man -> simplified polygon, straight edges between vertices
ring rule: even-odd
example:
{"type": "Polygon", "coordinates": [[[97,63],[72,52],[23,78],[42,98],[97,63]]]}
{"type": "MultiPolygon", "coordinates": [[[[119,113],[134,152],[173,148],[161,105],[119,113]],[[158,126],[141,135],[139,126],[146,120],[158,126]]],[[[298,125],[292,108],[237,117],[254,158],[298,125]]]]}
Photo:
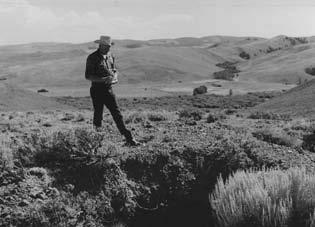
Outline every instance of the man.
{"type": "Polygon", "coordinates": [[[136,146],[140,144],[137,141],[133,139],[131,132],[127,129],[124,123],[123,118],[116,101],[115,95],[112,89],[112,85],[118,82],[117,76],[118,74],[116,67],[114,58],[110,51],[111,46],[113,45],[111,37],[107,36],[101,36],[100,39],[95,41],[95,42],[99,44],[99,48],[94,52],[88,56],[86,64],[85,78],[91,81],[90,95],[92,99],[94,110],[93,122],[94,128],[98,131],[100,131],[102,124],[104,104],[108,108],[121,134],[125,137],[127,146],[136,146]]]}

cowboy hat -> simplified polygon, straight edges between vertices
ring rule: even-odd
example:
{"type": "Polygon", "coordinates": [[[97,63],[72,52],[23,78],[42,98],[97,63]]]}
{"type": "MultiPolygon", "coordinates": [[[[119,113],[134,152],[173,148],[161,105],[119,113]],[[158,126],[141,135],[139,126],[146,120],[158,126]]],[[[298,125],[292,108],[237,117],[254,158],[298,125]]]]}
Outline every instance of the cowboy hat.
{"type": "Polygon", "coordinates": [[[95,40],[94,42],[100,44],[108,45],[110,46],[114,44],[112,41],[111,37],[109,36],[100,36],[100,39],[99,40],[95,40]]]}

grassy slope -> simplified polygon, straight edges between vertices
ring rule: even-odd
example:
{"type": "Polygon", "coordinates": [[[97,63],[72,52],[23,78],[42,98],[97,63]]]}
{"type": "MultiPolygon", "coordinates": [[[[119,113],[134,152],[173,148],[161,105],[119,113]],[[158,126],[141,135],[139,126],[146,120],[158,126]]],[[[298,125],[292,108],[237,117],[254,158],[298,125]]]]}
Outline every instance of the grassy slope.
{"type": "Polygon", "coordinates": [[[0,82],[0,111],[24,111],[36,109],[37,110],[46,110],[48,109],[53,110],[60,109],[58,110],[71,109],[75,108],[65,105],[61,104],[56,101],[52,98],[42,96],[38,94],[28,91],[26,91],[16,86],[9,85],[3,82],[0,82]]]}
{"type": "Polygon", "coordinates": [[[315,118],[315,109],[314,105],[315,89],[315,80],[312,80],[307,83],[292,89],[282,95],[271,100],[258,106],[254,109],[272,111],[282,113],[287,113],[296,116],[300,117],[304,117],[315,118]]]}
{"type": "Polygon", "coordinates": [[[270,82],[287,82],[296,83],[299,78],[308,80],[313,78],[312,76],[305,73],[304,69],[314,64],[315,46],[312,42],[308,44],[303,44],[277,51],[264,55],[254,58],[248,62],[244,62],[240,64],[240,69],[245,72],[240,75],[245,79],[251,79],[259,81],[270,82]]]}

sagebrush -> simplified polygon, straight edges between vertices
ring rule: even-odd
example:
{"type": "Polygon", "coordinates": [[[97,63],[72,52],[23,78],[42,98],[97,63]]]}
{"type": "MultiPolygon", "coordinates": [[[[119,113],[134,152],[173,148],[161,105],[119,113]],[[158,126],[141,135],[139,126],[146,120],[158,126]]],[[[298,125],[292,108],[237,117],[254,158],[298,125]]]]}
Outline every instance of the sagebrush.
{"type": "Polygon", "coordinates": [[[314,221],[315,197],[315,176],[314,172],[308,172],[303,168],[292,168],[286,171],[277,170],[247,171],[238,171],[232,175],[225,181],[220,177],[210,198],[210,201],[215,211],[215,215],[218,222],[218,226],[227,227],[255,226],[260,227],[297,226],[310,226],[314,221]]]}

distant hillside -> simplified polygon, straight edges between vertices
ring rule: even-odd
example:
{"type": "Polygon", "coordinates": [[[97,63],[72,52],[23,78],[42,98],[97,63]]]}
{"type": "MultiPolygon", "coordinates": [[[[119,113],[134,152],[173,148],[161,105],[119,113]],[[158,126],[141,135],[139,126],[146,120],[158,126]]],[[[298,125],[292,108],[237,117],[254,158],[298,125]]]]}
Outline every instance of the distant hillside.
{"type": "Polygon", "coordinates": [[[247,59],[267,54],[273,52],[290,48],[298,45],[311,43],[309,42],[313,41],[309,38],[303,37],[290,37],[281,35],[270,39],[264,40],[260,40],[247,44],[242,45],[239,47],[241,52],[240,57],[247,59]],[[248,57],[244,56],[248,55],[248,57]]]}
{"type": "MultiPolygon", "coordinates": [[[[236,67],[240,70],[239,81],[246,81],[288,84],[295,84],[299,81],[309,80],[314,78],[305,72],[306,68],[315,66],[315,37],[303,37],[299,38],[280,36],[270,39],[254,37],[208,36],[199,38],[187,37],[172,39],[158,39],[145,41],[137,40],[115,40],[113,51],[116,56],[120,74],[120,84],[146,85],[151,84],[171,84],[169,83],[204,81],[213,78],[213,73],[222,70],[215,65],[228,61],[236,63],[236,67]]],[[[47,89],[73,87],[77,88],[89,86],[89,82],[85,80],[84,75],[86,59],[89,54],[96,50],[97,44],[90,42],[81,44],[61,43],[35,43],[19,45],[0,46],[0,79],[6,79],[7,83],[17,84],[22,87],[35,89],[43,87],[47,89]]]]}
{"type": "Polygon", "coordinates": [[[36,110],[40,110],[73,109],[73,107],[66,106],[61,104],[57,102],[52,98],[42,96],[38,94],[28,91],[22,89],[15,86],[9,85],[0,81],[0,111],[21,111],[36,110]]]}
{"type": "MultiPolygon", "coordinates": [[[[152,45],[150,42],[132,41],[117,41],[113,51],[117,58],[117,62],[120,73],[120,83],[166,82],[180,80],[192,80],[205,79],[209,78],[212,73],[219,69],[214,64],[226,60],[218,56],[214,55],[203,48],[152,45]]],[[[19,47],[15,46],[4,47],[0,48],[0,76],[5,77],[14,83],[22,84],[26,87],[31,86],[45,86],[49,88],[51,86],[87,86],[88,82],[84,78],[85,65],[87,56],[95,50],[97,45],[93,43],[87,43],[83,44],[59,44],[48,44],[47,48],[42,44],[21,45],[19,53],[19,47]]]]}
{"type": "Polygon", "coordinates": [[[305,72],[305,69],[311,66],[314,66],[315,58],[315,45],[313,37],[303,38],[293,38],[284,36],[280,36],[269,40],[256,42],[241,47],[242,52],[244,50],[250,55],[250,59],[242,62],[239,65],[240,70],[244,72],[241,75],[243,79],[248,79],[265,82],[292,83],[296,83],[301,80],[309,80],[315,78],[305,72]]]}
{"type": "Polygon", "coordinates": [[[280,113],[284,113],[299,117],[310,117],[315,119],[315,107],[314,103],[315,95],[315,79],[300,86],[294,88],[290,90],[282,95],[271,100],[254,108],[257,110],[266,111],[266,110],[280,113]]]}

